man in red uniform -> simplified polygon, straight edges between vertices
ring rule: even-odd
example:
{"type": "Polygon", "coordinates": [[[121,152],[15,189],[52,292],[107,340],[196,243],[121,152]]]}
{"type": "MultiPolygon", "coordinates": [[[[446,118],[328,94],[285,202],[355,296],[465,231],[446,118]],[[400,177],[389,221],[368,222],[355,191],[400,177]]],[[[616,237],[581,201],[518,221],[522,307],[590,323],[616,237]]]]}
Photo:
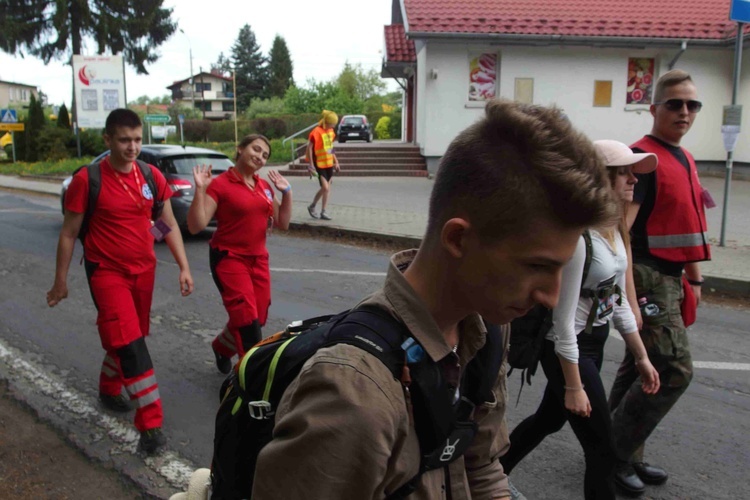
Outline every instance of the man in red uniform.
{"type": "MultiPolygon", "coordinates": [[[[165,240],[180,269],[179,280],[182,296],[192,293],[193,283],[180,232],[174,217],[169,200],[171,192],[163,175],[154,166],[149,166],[157,191],[153,194],[136,161],[141,149],[142,127],[139,117],[128,109],[118,109],[111,112],[106,121],[104,139],[111,152],[99,165],[101,188],[83,241],[85,265],[91,293],[98,311],[97,324],[102,346],[106,352],[100,375],[99,387],[100,399],[105,406],[115,411],[127,411],[131,408],[121,394],[123,385],[136,408],[135,425],[140,433],[139,447],[148,454],[153,453],[166,442],[161,430],[163,418],[162,406],[151,359],[145,341],[149,331],[149,318],[154,284],[156,261],[151,217],[154,201],[163,201],[164,207],[157,226],[167,233],[165,240]]],[[[54,286],[47,294],[48,306],[53,307],[68,295],[66,280],[75,242],[83,223],[89,200],[89,171],[84,167],[74,177],[65,197],[65,214],[58,245],[54,286]]]]}
{"type": "Polygon", "coordinates": [[[333,148],[333,143],[336,135],[334,129],[338,121],[338,115],[332,111],[324,110],[318,125],[310,134],[307,150],[307,157],[310,162],[310,168],[315,170],[319,181],[320,187],[319,191],[315,194],[313,202],[308,207],[308,211],[311,217],[331,221],[331,217],[327,214],[326,209],[330,193],[333,173],[341,170],[333,148]],[[321,211],[319,217],[315,210],[316,203],[321,200],[321,211]]]}
{"type": "Polygon", "coordinates": [[[641,305],[643,325],[640,332],[650,360],[660,374],[661,384],[659,391],[652,396],[644,393],[632,353],[627,352],[613,384],[609,402],[613,418],[613,433],[619,466],[615,476],[616,484],[628,493],[634,495],[644,493],[645,484],[661,484],[667,480],[667,473],[664,469],[645,463],[643,458],[645,441],[687,388],[693,376],[691,355],[686,328],[681,315],[682,305],[696,307],[700,300],[702,279],[698,262],[710,259],[710,250],[706,234],[707,228],[704,208],[713,206],[710,196],[701,186],[693,156],[680,146],[681,140],[689,130],[702,106],[697,99],[697,90],[689,74],[680,70],[671,70],[658,79],[651,111],[653,123],[652,132],[631,146],[635,152],[655,153],[659,159],[657,171],[637,176],[633,201],[628,210],[628,222],[631,226],[634,282],[637,302],[641,305]],[[684,294],[683,272],[695,297],[684,294]],[[690,304],[682,304],[687,300],[696,301],[690,304]]]}

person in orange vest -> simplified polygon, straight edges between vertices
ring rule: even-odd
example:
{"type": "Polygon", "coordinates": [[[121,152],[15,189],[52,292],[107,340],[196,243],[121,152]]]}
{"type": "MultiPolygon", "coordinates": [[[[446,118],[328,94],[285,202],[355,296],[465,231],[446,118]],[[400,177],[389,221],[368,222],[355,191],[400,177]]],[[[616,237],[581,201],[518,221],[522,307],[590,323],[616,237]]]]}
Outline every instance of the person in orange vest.
{"type": "Polygon", "coordinates": [[[628,223],[631,227],[634,284],[636,290],[629,290],[628,297],[641,327],[640,334],[652,363],[659,372],[662,385],[656,394],[650,396],[644,392],[634,356],[627,351],[614,381],[609,400],[613,421],[613,434],[619,466],[615,478],[616,484],[631,495],[643,494],[646,484],[662,484],[669,478],[665,469],[644,463],[643,453],[645,441],[687,388],[693,376],[693,366],[686,328],[694,319],[696,307],[700,300],[702,279],[699,262],[711,259],[704,208],[715,206],[708,192],[701,187],[694,159],[689,152],[680,146],[681,140],[689,130],[702,106],[697,99],[697,89],[689,74],[681,70],[671,70],[658,79],[650,111],[654,119],[651,133],[631,146],[636,153],[654,153],[658,158],[658,167],[654,172],[637,176],[633,201],[628,210],[628,223]]]}
{"type": "Polygon", "coordinates": [[[338,122],[338,116],[334,111],[323,110],[319,124],[310,132],[306,155],[309,161],[311,173],[313,169],[319,180],[320,188],[314,197],[313,201],[308,207],[308,211],[311,217],[326,220],[332,220],[326,212],[326,208],[330,194],[333,172],[340,172],[340,166],[333,150],[333,143],[336,136],[334,128],[338,122]],[[316,212],[315,207],[319,200],[322,202],[320,215],[316,212]]]}

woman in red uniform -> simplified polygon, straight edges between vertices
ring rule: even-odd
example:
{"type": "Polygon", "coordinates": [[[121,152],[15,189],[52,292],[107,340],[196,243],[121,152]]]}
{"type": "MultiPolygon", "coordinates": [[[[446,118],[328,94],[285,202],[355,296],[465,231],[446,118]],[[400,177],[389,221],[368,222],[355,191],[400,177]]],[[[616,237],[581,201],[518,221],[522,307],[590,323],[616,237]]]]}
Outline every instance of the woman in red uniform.
{"type": "Polygon", "coordinates": [[[265,165],[270,153],[270,143],[263,135],[248,135],[238,145],[235,160],[236,165],[212,180],[210,166],[201,165],[194,168],[195,196],[188,213],[188,228],[193,235],[204,229],[212,218],[216,217],[217,229],[210,241],[210,264],[213,277],[220,292],[229,317],[227,325],[212,343],[218,369],[224,374],[231,370],[231,357],[236,353],[241,357],[249,348],[261,339],[261,327],[265,324],[270,304],[270,277],[266,236],[272,227],[288,230],[292,209],[292,196],[290,183],[276,171],[269,171],[268,178],[281,194],[281,200],[274,195],[270,184],[258,176],[258,171],[265,165]]]}

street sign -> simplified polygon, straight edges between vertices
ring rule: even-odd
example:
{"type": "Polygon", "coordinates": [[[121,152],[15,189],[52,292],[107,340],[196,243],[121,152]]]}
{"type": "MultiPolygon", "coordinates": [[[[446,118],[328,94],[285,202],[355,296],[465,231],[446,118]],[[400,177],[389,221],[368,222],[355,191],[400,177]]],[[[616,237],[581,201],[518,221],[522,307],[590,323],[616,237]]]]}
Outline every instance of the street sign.
{"type": "Polygon", "coordinates": [[[150,123],[168,123],[171,119],[169,115],[161,114],[148,114],[144,116],[144,121],[150,123]]]}
{"type": "Polygon", "coordinates": [[[13,132],[18,131],[24,131],[24,124],[22,123],[4,123],[0,122],[0,131],[9,131],[13,132]]]}
{"type": "Polygon", "coordinates": [[[750,0],[732,0],[730,8],[730,20],[740,22],[750,22],[750,0]]]}
{"type": "Polygon", "coordinates": [[[182,114],[179,114],[178,116],[178,120],[180,124],[184,124],[185,118],[186,117],[182,114]]]}
{"type": "Polygon", "coordinates": [[[18,123],[17,117],[16,110],[10,109],[0,109],[0,123],[18,123]]]}

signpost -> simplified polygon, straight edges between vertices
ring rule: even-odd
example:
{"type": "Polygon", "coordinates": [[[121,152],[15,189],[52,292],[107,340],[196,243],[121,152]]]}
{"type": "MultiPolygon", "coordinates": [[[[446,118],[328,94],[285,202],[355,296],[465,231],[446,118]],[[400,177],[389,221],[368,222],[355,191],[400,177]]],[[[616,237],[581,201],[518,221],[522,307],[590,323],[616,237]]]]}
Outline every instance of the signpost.
{"type": "Polygon", "coordinates": [[[184,138],[183,127],[185,119],[185,117],[183,114],[179,114],[178,117],[180,128],[181,141],[180,141],[184,146],[184,138]]]}
{"type": "Polygon", "coordinates": [[[164,114],[146,114],[144,117],[144,121],[149,124],[149,144],[153,143],[152,142],[152,131],[151,124],[156,123],[161,123],[165,124],[171,122],[171,116],[164,114]]]}
{"type": "Polygon", "coordinates": [[[10,109],[0,109],[0,131],[11,131],[12,150],[13,162],[16,162],[15,136],[14,131],[24,131],[24,123],[18,123],[16,110],[10,109]]]}
{"type": "Polygon", "coordinates": [[[733,151],[740,131],[742,106],[736,104],[739,88],[744,32],[744,23],[750,22],[750,0],[731,0],[730,13],[730,20],[737,21],[737,27],[734,60],[734,73],[731,105],[724,108],[722,132],[727,153],[725,185],[720,238],[720,246],[725,246],[725,237],[726,223],[729,200],[733,161],[733,151]]]}

